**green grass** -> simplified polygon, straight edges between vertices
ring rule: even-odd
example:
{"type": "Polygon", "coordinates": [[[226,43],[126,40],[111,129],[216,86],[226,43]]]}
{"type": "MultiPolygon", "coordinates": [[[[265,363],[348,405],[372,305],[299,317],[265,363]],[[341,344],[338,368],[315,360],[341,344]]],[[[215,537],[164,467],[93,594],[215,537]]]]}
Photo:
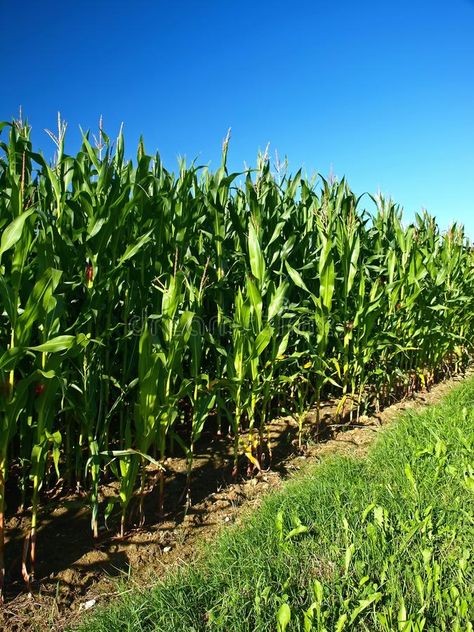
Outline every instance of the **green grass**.
{"type": "Polygon", "coordinates": [[[228,529],[201,563],[180,570],[153,588],[124,595],[118,603],[96,612],[84,622],[84,630],[106,631],[117,630],[195,631],[200,630],[232,631],[315,630],[401,630],[413,632],[424,630],[471,631],[474,614],[472,547],[474,540],[474,381],[471,377],[439,404],[416,413],[404,413],[395,424],[383,432],[365,459],[333,457],[285,485],[282,491],[271,495],[243,525],[228,529]]]}

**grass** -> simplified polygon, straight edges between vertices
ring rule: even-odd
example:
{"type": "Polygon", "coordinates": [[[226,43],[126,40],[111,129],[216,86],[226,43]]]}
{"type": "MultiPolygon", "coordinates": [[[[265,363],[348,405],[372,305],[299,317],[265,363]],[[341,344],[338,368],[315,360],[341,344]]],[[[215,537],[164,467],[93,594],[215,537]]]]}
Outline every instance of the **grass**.
{"type": "Polygon", "coordinates": [[[259,509],[241,525],[225,531],[201,563],[181,569],[151,589],[131,592],[109,607],[101,609],[85,620],[81,629],[99,632],[113,630],[197,631],[350,630],[395,630],[417,632],[424,630],[472,630],[474,615],[472,545],[474,541],[474,383],[472,377],[451,392],[441,403],[421,411],[402,414],[396,423],[382,433],[364,460],[335,456],[286,484],[283,490],[268,497],[259,509]]]}

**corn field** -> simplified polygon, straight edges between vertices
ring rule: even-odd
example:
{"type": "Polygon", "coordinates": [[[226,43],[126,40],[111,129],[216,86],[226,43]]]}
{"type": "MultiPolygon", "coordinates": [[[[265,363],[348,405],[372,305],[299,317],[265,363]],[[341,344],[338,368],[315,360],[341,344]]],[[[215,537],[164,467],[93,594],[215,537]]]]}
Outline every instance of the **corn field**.
{"type": "Polygon", "coordinates": [[[54,161],[49,162],[32,148],[29,125],[21,121],[0,124],[0,593],[4,583],[4,541],[9,498],[5,493],[6,481],[19,499],[19,509],[31,513],[31,528],[25,539],[22,572],[27,586],[33,579],[42,488],[59,479],[64,490],[83,490],[90,510],[92,536],[97,537],[100,523],[113,509],[119,516],[122,534],[130,524],[132,508],[144,523],[144,495],[150,492],[146,474],[151,463],[157,472],[158,515],[163,514],[166,461],[172,451],[186,457],[189,478],[182,498],[191,503],[190,483],[196,446],[205,430],[228,432],[233,442],[235,477],[245,469],[251,474],[270,464],[266,423],[280,414],[291,414],[302,429],[307,411],[315,409],[314,431],[317,436],[321,402],[330,396],[337,398],[340,419],[382,407],[465,367],[470,358],[474,321],[474,252],[461,227],[454,225],[444,234],[426,212],[405,227],[399,206],[381,196],[358,198],[345,181],[290,175],[283,164],[274,169],[266,155],[259,155],[256,169],[234,174],[227,171],[228,136],[224,142],[221,166],[214,171],[181,161],[176,174],[165,169],[158,155],[148,155],[141,140],[134,162],[126,159],[123,133],[112,142],[100,126],[97,139],[85,133],[76,156],[65,153],[65,125],[59,118],[54,161]],[[104,476],[117,482],[117,497],[105,503],[100,491],[104,476]],[[361,207],[366,201],[374,210],[371,214],[361,207]]]}

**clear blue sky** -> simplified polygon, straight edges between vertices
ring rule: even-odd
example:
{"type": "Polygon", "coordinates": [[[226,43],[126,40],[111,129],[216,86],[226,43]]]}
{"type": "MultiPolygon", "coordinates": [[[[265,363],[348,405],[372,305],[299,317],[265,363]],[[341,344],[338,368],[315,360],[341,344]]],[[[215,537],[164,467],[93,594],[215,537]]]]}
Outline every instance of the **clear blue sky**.
{"type": "Polygon", "coordinates": [[[272,150],[288,156],[291,171],[303,165],[307,171],[345,175],[356,192],[381,190],[405,206],[407,219],[423,206],[436,215],[443,228],[454,218],[464,223],[474,239],[474,0],[324,1],[207,1],[79,0],[75,2],[0,0],[2,79],[0,86],[0,119],[11,119],[20,104],[33,127],[34,139],[47,155],[53,149],[42,128],[54,128],[57,109],[69,123],[69,151],[77,149],[78,126],[94,129],[102,112],[107,133],[114,135],[124,120],[128,153],[132,153],[140,132],[144,134],[147,151],[159,150],[169,168],[175,168],[177,154],[216,166],[227,127],[232,126],[230,167],[240,169],[245,161],[254,165],[257,150],[270,142],[272,150]]]}

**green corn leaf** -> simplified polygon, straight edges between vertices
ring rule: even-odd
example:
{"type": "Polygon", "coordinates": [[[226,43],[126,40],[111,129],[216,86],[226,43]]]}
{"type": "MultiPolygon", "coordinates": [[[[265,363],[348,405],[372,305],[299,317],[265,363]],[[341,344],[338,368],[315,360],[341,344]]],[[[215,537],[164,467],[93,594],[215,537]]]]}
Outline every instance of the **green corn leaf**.
{"type": "Polygon", "coordinates": [[[319,295],[323,305],[329,311],[331,310],[332,300],[334,292],[335,276],[335,269],[330,240],[326,237],[322,237],[322,249],[320,254],[319,267],[320,289],[320,293],[319,295]]]}
{"type": "Polygon", "coordinates": [[[278,287],[272,295],[268,309],[268,321],[270,322],[276,316],[281,314],[281,310],[284,303],[286,294],[288,287],[287,283],[283,282],[278,287]]]}
{"type": "Polygon", "coordinates": [[[138,241],[133,244],[129,245],[122,256],[119,260],[117,264],[119,266],[136,255],[145,244],[150,241],[153,230],[150,230],[141,237],[138,241]]]}
{"type": "Polygon", "coordinates": [[[265,272],[265,264],[257,234],[253,221],[249,221],[248,247],[249,251],[250,267],[253,275],[260,283],[263,283],[265,272]]]}
{"type": "Polygon", "coordinates": [[[26,220],[35,213],[35,209],[33,208],[23,212],[17,217],[3,230],[0,242],[0,263],[3,254],[14,246],[20,240],[26,220]]]}
{"type": "Polygon", "coordinates": [[[66,350],[70,349],[76,342],[76,337],[72,335],[62,335],[51,339],[44,343],[33,347],[29,347],[30,350],[43,353],[55,353],[66,350]]]}
{"type": "Polygon", "coordinates": [[[280,607],[277,614],[277,628],[278,632],[285,632],[290,622],[291,618],[291,610],[289,606],[286,602],[283,602],[280,607]]]}
{"type": "Polygon", "coordinates": [[[268,325],[265,329],[260,332],[255,340],[253,357],[259,357],[267,347],[272,337],[273,333],[273,328],[268,325]]]}
{"type": "Polygon", "coordinates": [[[380,592],[375,592],[367,598],[359,601],[359,604],[353,611],[348,625],[352,625],[360,614],[370,606],[374,603],[378,602],[382,598],[383,594],[380,592]]]}
{"type": "Polygon", "coordinates": [[[290,265],[286,260],[285,262],[285,266],[289,275],[293,282],[297,287],[299,287],[309,293],[311,293],[310,292],[304,282],[299,272],[298,272],[293,268],[290,265]]]}

